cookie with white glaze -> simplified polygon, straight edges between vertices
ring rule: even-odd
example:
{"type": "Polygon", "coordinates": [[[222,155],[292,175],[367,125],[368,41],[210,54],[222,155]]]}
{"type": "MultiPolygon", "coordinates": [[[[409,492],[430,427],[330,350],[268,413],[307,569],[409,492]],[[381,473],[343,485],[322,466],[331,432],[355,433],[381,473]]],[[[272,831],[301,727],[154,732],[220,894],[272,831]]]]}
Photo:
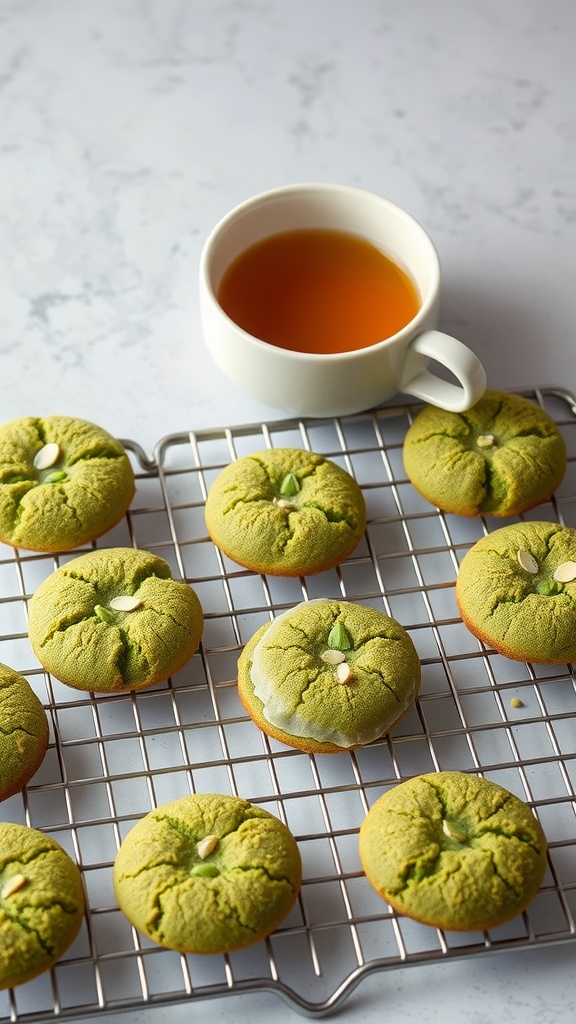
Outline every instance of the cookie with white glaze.
{"type": "Polygon", "coordinates": [[[331,599],[319,599],[298,604],[258,630],[243,649],[238,662],[238,692],[243,705],[261,730],[279,741],[296,748],[318,753],[334,753],[364,745],[382,736],[394,728],[415,702],[421,680],[421,666],[413,641],[400,624],[377,609],[331,599]]]}

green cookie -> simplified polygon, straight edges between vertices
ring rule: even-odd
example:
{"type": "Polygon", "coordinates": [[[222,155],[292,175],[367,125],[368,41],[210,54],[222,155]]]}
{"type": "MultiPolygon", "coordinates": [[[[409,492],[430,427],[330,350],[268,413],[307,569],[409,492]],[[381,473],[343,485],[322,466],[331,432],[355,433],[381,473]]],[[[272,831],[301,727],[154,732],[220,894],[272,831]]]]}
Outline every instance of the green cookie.
{"type": "Polygon", "coordinates": [[[43,760],[46,750],[49,736],[48,721],[44,707],[25,678],[7,666],[0,663],[0,801],[20,791],[36,772],[43,760]]]}
{"type": "Polygon", "coordinates": [[[256,572],[285,576],[312,575],[326,570],[342,562],[358,544],[365,530],[366,514],[364,498],[360,487],[346,471],[322,456],[299,449],[273,449],[254,453],[228,465],[215,480],[208,493],[205,511],[207,528],[213,542],[234,561],[256,572]]]}
{"type": "Polygon", "coordinates": [[[489,646],[509,658],[540,664],[572,663],[576,658],[576,530],[549,522],[524,522],[501,528],[481,539],[464,555],[456,581],[456,598],[462,619],[471,632],[489,646]]]}
{"type": "Polygon", "coordinates": [[[299,893],[302,871],[300,854],[293,836],[280,820],[265,810],[237,797],[215,794],[195,794],[162,806],[148,814],[134,826],[123,841],[114,864],[114,888],[120,908],[135,927],[161,946],[191,953],[223,953],[249,946],[270,934],[290,911],[299,893]]]}
{"type": "Polygon", "coordinates": [[[457,772],[437,772],[413,778],[389,790],[373,804],[360,829],[359,846],[361,863],[369,881],[383,899],[399,912],[426,924],[447,930],[466,931],[490,929],[501,925],[523,911],[536,895],[544,875],[546,864],[546,841],[539,823],[526,804],[505,789],[488,780],[457,772]]]}
{"type": "Polygon", "coordinates": [[[383,735],[396,725],[414,703],[420,685],[421,667],[413,642],[400,624],[376,609],[337,600],[319,599],[300,603],[257,631],[243,650],[238,662],[238,681],[239,695],[247,711],[262,730],[282,742],[311,752],[332,753],[366,744],[383,735]]]}
{"type": "Polygon", "coordinates": [[[19,985],[52,967],[70,946],[80,929],[84,908],[84,896],[80,872],[68,855],[57,842],[38,831],[19,824],[0,823],[0,990],[19,985]]]}
{"type": "Polygon", "coordinates": [[[122,445],[102,428],[86,421],[64,416],[53,416],[43,418],[27,417],[9,422],[0,427],[0,540],[10,545],[36,551],[59,552],[75,548],[105,533],[120,521],[131,503],[135,490],[133,469],[122,445]]]}
{"type": "Polygon", "coordinates": [[[478,403],[464,413],[449,412],[430,406],[421,411],[407,431],[403,447],[404,468],[413,486],[428,501],[445,511],[465,516],[484,514],[500,517],[516,515],[548,499],[560,483],[566,470],[567,456],[565,441],[553,419],[533,402],[519,396],[498,391],[486,391],[478,403]]]}
{"type": "Polygon", "coordinates": [[[97,549],[66,563],[54,572],[38,587],[29,604],[29,638],[36,657],[45,668],[65,684],[81,690],[106,692],[143,688],[168,678],[185,665],[197,649],[202,635],[203,615],[198,597],[189,585],[172,579],[168,563],[152,553],[130,548],[97,549]]]}

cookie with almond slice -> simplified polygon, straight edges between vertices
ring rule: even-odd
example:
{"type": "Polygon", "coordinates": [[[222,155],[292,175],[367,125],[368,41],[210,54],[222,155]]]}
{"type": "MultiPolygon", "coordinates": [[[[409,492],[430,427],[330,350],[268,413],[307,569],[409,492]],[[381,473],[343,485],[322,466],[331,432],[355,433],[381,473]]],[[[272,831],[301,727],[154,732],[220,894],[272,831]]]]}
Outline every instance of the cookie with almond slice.
{"type": "Polygon", "coordinates": [[[462,620],[470,631],[485,644],[508,658],[539,664],[562,664],[576,661],[576,530],[554,522],[528,521],[503,527],[478,540],[464,556],[456,579],[456,599],[462,620]]]}
{"type": "Polygon", "coordinates": [[[185,953],[208,954],[229,952],[247,947],[263,939],[279,926],[296,902],[302,879],[302,863],[296,840],[284,823],[272,813],[239,797],[215,793],[199,793],[178,799],[155,809],[135,824],[124,838],[114,863],[113,876],[114,889],[120,908],[132,925],[158,945],[185,953]]]}
{"type": "Polygon", "coordinates": [[[172,579],[170,566],[165,560],[150,552],[128,548],[105,548],[89,552],[63,564],[40,584],[29,604],[29,637],[34,653],[42,665],[60,681],[74,688],[87,691],[114,692],[140,689],[167,679],[186,664],[198,648],[203,630],[203,613],[199,599],[190,584],[172,579]]]}
{"type": "Polygon", "coordinates": [[[367,744],[391,731],[411,708],[417,697],[421,676],[421,665],[411,637],[399,623],[378,609],[334,599],[317,599],[296,605],[256,631],[241,653],[238,664],[238,692],[243,705],[261,730],[282,743],[313,753],[337,753],[367,744]]]}
{"type": "Polygon", "coordinates": [[[134,475],[130,461],[122,444],[98,425],[77,418],[56,415],[45,417],[23,417],[0,426],[0,540],[14,547],[46,552],[60,552],[78,547],[106,533],[120,521],[131,504],[135,491],[134,475]]]}
{"type": "Polygon", "coordinates": [[[85,902],[81,874],[76,864],[55,840],[39,831],[21,824],[0,822],[0,989],[7,989],[24,983],[51,968],[64,954],[76,937],[82,924],[85,902]]]}

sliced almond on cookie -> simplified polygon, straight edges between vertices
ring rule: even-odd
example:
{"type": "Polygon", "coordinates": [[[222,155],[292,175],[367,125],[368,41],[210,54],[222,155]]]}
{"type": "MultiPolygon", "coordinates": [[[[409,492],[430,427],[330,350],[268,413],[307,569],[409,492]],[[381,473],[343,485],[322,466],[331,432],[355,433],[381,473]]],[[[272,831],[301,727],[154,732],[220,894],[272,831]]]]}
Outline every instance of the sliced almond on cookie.
{"type": "Polygon", "coordinates": [[[109,607],[117,611],[131,612],[137,609],[142,603],[140,599],[132,595],[118,595],[110,600],[109,607]]]}
{"type": "Polygon", "coordinates": [[[524,570],[531,574],[536,574],[538,571],[538,564],[536,560],[529,552],[524,549],[519,549],[517,553],[517,558],[519,563],[524,570]]]}
{"type": "Polygon", "coordinates": [[[553,575],[553,578],[556,582],[563,583],[573,582],[576,578],[576,561],[569,560],[558,566],[553,575]]]}
{"type": "Polygon", "coordinates": [[[217,845],[219,840],[218,836],[214,835],[210,835],[198,842],[196,849],[199,857],[203,859],[213,852],[217,845]]]}
{"type": "Polygon", "coordinates": [[[34,468],[41,470],[49,468],[56,463],[60,455],[60,446],[55,442],[50,442],[43,446],[36,454],[33,460],[34,468]]]}
{"type": "Polygon", "coordinates": [[[350,666],[344,661],[336,666],[335,674],[337,679],[340,684],[345,685],[350,682],[353,676],[350,666]]]}
{"type": "Polygon", "coordinates": [[[320,659],[331,665],[338,665],[345,661],[345,655],[342,651],[331,649],[323,652],[320,659]]]}

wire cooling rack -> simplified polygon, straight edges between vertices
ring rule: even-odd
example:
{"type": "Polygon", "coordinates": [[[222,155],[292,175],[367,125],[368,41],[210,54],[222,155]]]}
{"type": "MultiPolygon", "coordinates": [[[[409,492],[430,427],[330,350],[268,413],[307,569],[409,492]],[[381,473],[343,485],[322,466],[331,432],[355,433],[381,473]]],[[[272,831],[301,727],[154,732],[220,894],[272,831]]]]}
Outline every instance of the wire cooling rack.
{"type": "MultiPolygon", "coordinates": [[[[151,459],[133,442],[125,441],[137,474],[137,494],[124,522],[96,543],[100,547],[125,545],[152,550],[170,562],[174,576],[192,584],[202,603],[206,620],[201,648],[184,670],[167,682],[136,694],[92,695],[71,690],[46,674],[32,654],[26,631],[27,600],[45,577],[79,551],[55,558],[0,546],[0,661],[23,673],[44,703],[51,722],[51,739],[44,763],[24,791],[1,804],[0,817],[38,828],[56,839],[82,868],[88,912],[77,940],[53,970],[12,991],[0,992],[0,1020],[25,1022],[90,1018],[109,1012],[271,989],[303,1015],[321,1017],[337,1007],[369,973],[398,967],[571,941],[576,933],[576,679],[570,666],[534,666],[505,659],[479,644],[463,626],[455,605],[454,584],[459,563],[471,544],[504,521],[444,515],[417,495],[402,467],[402,439],[418,407],[406,405],[333,420],[287,421],[169,436],[159,443],[151,459]],[[281,818],[296,836],[303,857],[304,879],[297,907],[270,938],[244,951],[224,956],[185,956],[154,945],[133,930],[114,902],[111,867],[119,844],[134,823],[153,808],[193,791],[234,793],[263,806],[281,818]],[[488,933],[447,933],[396,915],[375,893],[361,871],[357,848],[358,829],[368,809],[383,792],[405,778],[439,769],[481,773],[525,799],[540,819],[549,843],[548,868],[540,893],[525,914],[488,933]],[[242,646],[259,626],[294,603],[324,595],[377,606],[398,620],[412,636],[422,663],[422,687],[416,706],[392,735],[353,752],[315,757],[280,745],[262,734],[243,711],[236,691],[236,662],[242,646]],[[214,476],[231,460],[265,447],[305,447],[332,458],[353,474],[363,488],[369,513],[365,538],[350,558],[335,570],[304,579],[271,578],[245,571],[220,554],[206,535],[203,503],[214,476]]],[[[576,398],[557,387],[521,391],[553,414],[566,438],[570,458],[565,479],[552,500],[527,514],[525,518],[555,520],[576,528],[576,398]]]]}

